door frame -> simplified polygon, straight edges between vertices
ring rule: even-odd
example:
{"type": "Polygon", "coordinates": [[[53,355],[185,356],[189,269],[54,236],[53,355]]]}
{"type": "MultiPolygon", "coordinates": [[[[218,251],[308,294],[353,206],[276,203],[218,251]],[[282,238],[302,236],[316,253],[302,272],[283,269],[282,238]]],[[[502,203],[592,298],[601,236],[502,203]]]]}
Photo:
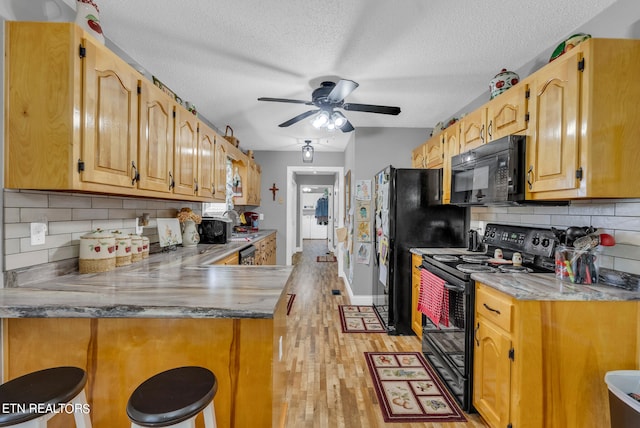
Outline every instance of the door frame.
{"type": "MultiPolygon", "coordinates": [[[[344,205],[343,198],[337,195],[342,195],[344,184],[344,167],[316,167],[294,166],[287,166],[287,198],[286,221],[286,238],[285,261],[287,266],[292,265],[292,257],[294,252],[297,248],[297,219],[299,214],[298,187],[296,180],[296,174],[301,173],[307,174],[320,173],[326,174],[331,172],[336,178],[337,188],[334,184],[333,192],[334,204],[337,204],[338,217],[333,219],[333,227],[328,230],[328,234],[335,236],[335,229],[343,226],[344,210],[344,205]]],[[[339,272],[342,267],[341,256],[342,246],[337,246],[331,249],[337,252],[338,264],[339,272]]]]}

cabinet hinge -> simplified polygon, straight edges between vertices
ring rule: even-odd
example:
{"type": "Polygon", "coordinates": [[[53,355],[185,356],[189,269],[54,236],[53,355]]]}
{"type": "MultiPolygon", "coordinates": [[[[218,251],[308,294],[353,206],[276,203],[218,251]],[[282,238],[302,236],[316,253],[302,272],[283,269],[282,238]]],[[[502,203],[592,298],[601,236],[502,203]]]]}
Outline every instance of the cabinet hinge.
{"type": "Polygon", "coordinates": [[[525,99],[529,99],[530,97],[530,91],[528,88],[525,93],[525,99]]]}
{"type": "Polygon", "coordinates": [[[174,110],[172,113],[173,115],[174,120],[176,117],[176,111],[174,110]]]}
{"type": "Polygon", "coordinates": [[[583,57],[578,63],[578,70],[582,72],[584,71],[585,65],[585,60],[583,57]]]}
{"type": "Polygon", "coordinates": [[[530,119],[530,115],[528,112],[526,113],[524,118],[525,122],[528,122],[530,119]]]}
{"type": "Polygon", "coordinates": [[[85,163],[81,160],[79,158],[78,163],[78,172],[83,172],[85,169],[85,163]]]}
{"type": "Polygon", "coordinates": [[[141,85],[138,85],[137,88],[137,94],[140,95],[142,91],[141,89],[141,85]]]}
{"type": "Polygon", "coordinates": [[[86,48],[84,46],[80,45],[79,46],[79,57],[82,58],[86,57],[86,48]]]}
{"type": "Polygon", "coordinates": [[[507,426],[507,428],[512,428],[512,424],[510,422],[507,426]]]}
{"type": "Polygon", "coordinates": [[[582,167],[581,167],[576,170],[576,179],[581,180],[582,180],[583,176],[583,172],[582,167]]]}
{"type": "Polygon", "coordinates": [[[515,352],[513,348],[512,347],[509,351],[508,356],[510,360],[514,361],[514,356],[515,352]]]}

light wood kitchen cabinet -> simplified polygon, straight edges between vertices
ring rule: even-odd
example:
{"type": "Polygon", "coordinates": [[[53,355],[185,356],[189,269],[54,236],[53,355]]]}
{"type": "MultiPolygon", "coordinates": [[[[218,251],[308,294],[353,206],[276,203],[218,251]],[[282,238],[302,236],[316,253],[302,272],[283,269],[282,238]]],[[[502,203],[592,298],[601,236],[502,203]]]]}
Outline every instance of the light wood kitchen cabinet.
{"type": "Polygon", "coordinates": [[[637,101],[640,97],[640,85],[637,78],[640,73],[640,40],[624,39],[603,39],[591,38],[530,76],[531,93],[530,106],[531,123],[527,148],[527,198],[538,200],[589,198],[640,198],[640,187],[636,185],[640,179],[640,153],[637,149],[637,138],[640,127],[640,117],[637,112],[637,101]]]}
{"type": "Polygon", "coordinates": [[[460,146],[459,153],[464,153],[487,143],[486,128],[486,107],[483,106],[463,117],[460,121],[460,146]]]}
{"type": "Polygon", "coordinates": [[[256,257],[255,257],[257,265],[276,265],[276,233],[274,232],[254,243],[256,250],[256,257]]]}
{"type": "Polygon", "coordinates": [[[251,158],[249,158],[248,163],[248,175],[247,204],[250,205],[259,206],[261,199],[260,191],[261,181],[261,170],[259,165],[251,158]]]}
{"type": "Polygon", "coordinates": [[[215,154],[214,158],[215,166],[214,170],[215,178],[215,199],[226,200],[227,182],[227,165],[228,153],[227,146],[230,144],[223,138],[216,134],[215,141],[215,154]]]}
{"type": "Polygon", "coordinates": [[[5,99],[5,187],[38,189],[93,191],[115,191],[124,192],[136,186],[138,117],[137,96],[138,81],[142,76],[72,23],[6,22],[6,28],[5,74],[7,83],[5,99]]]}
{"type": "MultiPolygon", "coordinates": [[[[217,135],[214,131],[200,121],[198,128],[197,173],[197,195],[206,198],[216,199],[215,172],[216,163],[215,162],[215,146],[217,135]]],[[[225,200],[222,197],[221,201],[225,200]]]]}
{"type": "Polygon", "coordinates": [[[141,80],[140,102],[139,145],[139,172],[140,176],[138,185],[139,189],[171,194],[174,171],[173,163],[174,159],[174,112],[177,105],[176,101],[160,90],[157,86],[146,80],[141,80]]]}
{"type": "Polygon", "coordinates": [[[195,115],[183,108],[176,109],[175,142],[174,162],[175,172],[174,181],[175,179],[174,193],[187,196],[193,196],[197,194],[198,185],[196,172],[197,168],[198,134],[198,122],[195,115]]]}
{"type": "Polygon", "coordinates": [[[411,308],[411,327],[418,338],[422,339],[422,324],[423,314],[418,309],[418,304],[420,293],[421,267],[422,261],[422,256],[412,253],[412,283],[411,301],[412,299],[411,308]]]}
{"type": "Polygon", "coordinates": [[[452,170],[451,158],[459,153],[460,147],[460,121],[448,127],[444,132],[443,143],[443,204],[450,204],[451,192],[451,168],[452,170]]]}
{"type": "Polygon", "coordinates": [[[512,299],[485,286],[478,286],[476,290],[476,314],[474,331],[475,337],[474,364],[473,405],[480,412],[487,423],[493,427],[506,427],[510,422],[511,368],[511,361],[509,357],[509,352],[511,348],[511,310],[513,306],[512,299]]]}
{"type": "Polygon", "coordinates": [[[443,148],[442,139],[444,134],[442,132],[432,136],[424,143],[416,148],[412,152],[412,168],[426,168],[435,169],[442,168],[443,156],[443,148]]]}
{"type": "Polygon", "coordinates": [[[509,135],[517,134],[521,134],[527,129],[529,117],[528,112],[528,100],[530,95],[528,82],[523,81],[493,99],[486,104],[487,114],[486,134],[487,143],[509,135]]]}
{"type": "Polygon", "coordinates": [[[521,134],[527,129],[528,110],[527,96],[528,84],[521,82],[493,99],[486,104],[465,116],[461,120],[460,153],[466,152],[487,143],[511,134],[521,134]]]}
{"type": "Polygon", "coordinates": [[[215,265],[239,265],[239,252],[234,252],[234,253],[224,258],[213,263],[215,265]]]}
{"type": "Polygon", "coordinates": [[[411,168],[426,168],[426,164],[425,149],[427,145],[423,144],[414,149],[412,153],[411,168]]]}
{"type": "Polygon", "coordinates": [[[431,138],[427,141],[425,151],[426,167],[430,169],[438,169],[443,167],[443,157],[444,153],[443,148],[444,134],[440,132],[440,134],[431,138]]]}
{"type": "Polygon", "coordinates": [[[500,428],[511,425],[518,428],[558,426],[593,428],[610,426],[607,387],[603,380],[606,372],[612,370],[637,369],[640,341],[637,321],[640,317],[638,301],[550,300],[519,300],[480,282],[476,282],[474,339],[473,405],[491,427],[500,428]]]}
{"type": "Polygon", "coordinates": [[[152,84],[123,60],[72,23],[12,22],[6,22],[5,70],[7,85],[5,100],[6,123],[5,130],[5,187],[19,189],[60,190],[211,202],[211,178],[214,158],[208,135],[199,140],[197,118],[152,84]]]}

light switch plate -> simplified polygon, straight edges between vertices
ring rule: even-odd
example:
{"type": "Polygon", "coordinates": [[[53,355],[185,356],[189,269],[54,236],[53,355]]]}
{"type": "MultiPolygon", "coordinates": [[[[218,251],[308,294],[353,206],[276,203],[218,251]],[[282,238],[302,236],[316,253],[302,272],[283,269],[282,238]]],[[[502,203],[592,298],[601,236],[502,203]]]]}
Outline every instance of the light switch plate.
{"type": "Polygon", "coordinates": [[[30,223],[30,230],[31,244],[32,246],[39,245],[45,245],[45,238],[47,227],[46,223],[30,223]]]}

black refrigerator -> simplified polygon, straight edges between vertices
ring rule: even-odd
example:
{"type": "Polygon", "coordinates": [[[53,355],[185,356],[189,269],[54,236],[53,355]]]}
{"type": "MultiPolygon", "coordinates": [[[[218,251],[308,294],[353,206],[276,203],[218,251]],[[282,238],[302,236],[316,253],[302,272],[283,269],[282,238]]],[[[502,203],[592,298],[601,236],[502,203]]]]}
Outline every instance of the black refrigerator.
{"type": "Polygon", "coordinates": [[[374,206],[374,235],[375,247],[373,257],[373,306],[385,325],[388,333],[392,335],[410,335],[414,334],[411,328],[411,248],[439,247],[466,247],[466,232],[469,227],[469,208],[442,204],[442,169],[406,169],[389,166],[375,175],[373,188],[374,206]]]}

